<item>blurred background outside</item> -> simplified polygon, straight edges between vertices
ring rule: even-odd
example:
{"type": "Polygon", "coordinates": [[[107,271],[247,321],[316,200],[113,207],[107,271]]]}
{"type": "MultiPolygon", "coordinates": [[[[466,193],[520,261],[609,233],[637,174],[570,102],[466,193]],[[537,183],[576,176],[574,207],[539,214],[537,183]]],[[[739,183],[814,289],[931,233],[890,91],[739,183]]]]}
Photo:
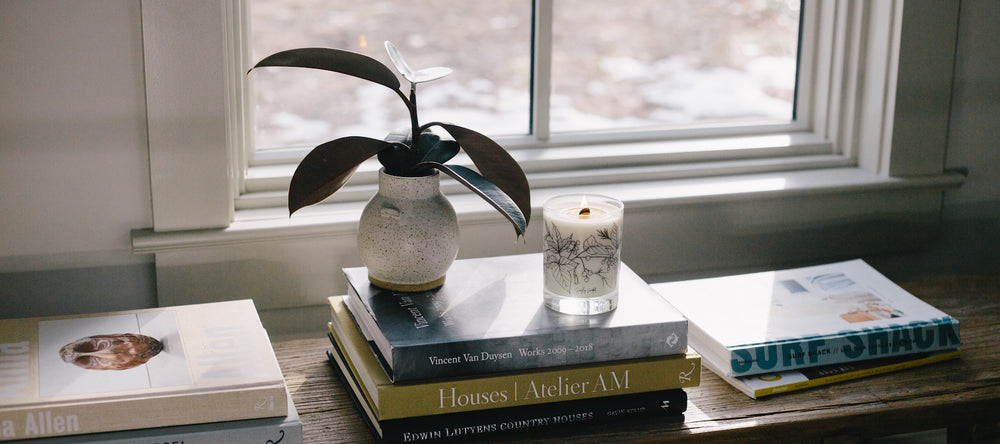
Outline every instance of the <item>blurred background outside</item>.
{"type": "MultiPolygon", "coordinates": [[[[554,0],[553,54],[550,126],[552,132],[599,131],[787,121],[793,120],[800,3],[795,0],[554,0]]],[[[462,125],[492,136],[521,135],[530,133],[532,8],[529,0],[460,1],[456,0],[392,0],[370,1],[320,0],[251,0],[252,62],[275,52],[298,47],[329,47],[363,53],[392,67],[382,44],[387,39],[396,44],[413,69],[444,65],[455,70],[450,76],[417,86],[420,123],[438,120],[462,125]]],[[[382,138],[392,130],[409,125],[403,101],[383,86],[340,74],[299,68],[266,68],[252,73],[257,149],[308,147],[348,134],[382,138]]]]}

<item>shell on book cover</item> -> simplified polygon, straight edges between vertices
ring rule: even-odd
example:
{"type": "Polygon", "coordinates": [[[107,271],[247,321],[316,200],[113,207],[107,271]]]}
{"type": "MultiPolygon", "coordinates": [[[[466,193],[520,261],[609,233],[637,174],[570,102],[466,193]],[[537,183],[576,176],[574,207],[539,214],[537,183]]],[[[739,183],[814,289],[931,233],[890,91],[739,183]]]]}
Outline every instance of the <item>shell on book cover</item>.
{"type": "Polygon", "coordinates": [[[82,338],[65,345],[60,350],[60,356],[64,361],[86,369],[97,370],[126,370],[144,364],[161,352],[164,347],[162,342],[155,338],[139,334],[124,333],[122,334],[96,335],[82,338]]]}

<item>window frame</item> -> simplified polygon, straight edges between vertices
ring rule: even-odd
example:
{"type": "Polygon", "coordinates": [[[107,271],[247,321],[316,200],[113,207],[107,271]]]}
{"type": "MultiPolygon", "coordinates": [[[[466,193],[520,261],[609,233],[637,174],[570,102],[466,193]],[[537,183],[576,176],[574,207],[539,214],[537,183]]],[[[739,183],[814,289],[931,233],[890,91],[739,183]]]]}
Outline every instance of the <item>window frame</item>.
{"type": "MultiPolygon", "coordinates": [[[[798,80],[799,101],[803,103],[802,118],[784,123],[702,124],[679,128],[658,128],[654,127],[615,129],[592,132],[550,132],[551,63],[553,44],[553,0],[535,0],[534,6],[532,102],[530,134],[493,137],[512,153],[532,179],[531,173],[577,172],[574,184],[581,185],[592,184],[591,177],[600,175],[600,169],[610,166],[649,164],[670,164],[684,162],[742,159],[811,154],[829,154],[834,151],[830,142],[809,136],[812,88],[809,68],[798,80]],[[766,136],[785,135],[790,142],[767,145],[766,136]],[[675,141],[672,147],[651,148],[652,144],[675,141]],[[596,156],[594,151],[603,151],[615,155],[596,156]]],[[[243,154],[248,159],[243,170],[247,172],[235,205],[236,210],[283,206],[284,192],[297,161],[312,148],[301,147],[260,151],[248,143],[243,154]]],[[[377,162],[370,160],[348,184],[347,189],[361,185],[364,194],[376,181],[377,162]]],[[[461,187],[445,184],[445,190],[451,194],[469,192],[461,187]]],[[[252,140],[252,127],[241,124],[245,140],[252,140]]],[[[243,22],[236,27],[248,26],[247,9],[243,8],[243,22]]],[[[241,57],[249,58],[249,46],[239,49],[241,57]]],[[[340,191],[345,195],[356,196],[349,191],[340,191]]],[[[660,178],[672,177],[666,171],[660,178]]],[[[843,163],[831,160],[831,165],[843,163]]],[[[563,183],[570,184],[564,176],[563,183]]]]}
{"type": "MultiPolygon", "coordinates": [[[[811,92],[797,103],[799,122],[810,122],[772,134],[748,127],[712,137],[693,129],[665,139],[653,134],[633,133],[628,142],[610,139],[582,141],[575,136],[551,137],[527,149],[512,149],[531,181],[533,206],[538,208],[545,197],[565,190],[612,191],[626,197],[626,207],[641,213],[677,209],[702,214],[698,220],[711,220],[721,212],[748,212],[760,201],[779,212],[746,224],[788,220],[807,226],[826,223],[844,210],[890,220],[917,215],[933,225],[939,221],[942,191],[961,185],[964,176],[943,170],[959,5],[949,2],[807,0],[803,18],[814,25],[804,27],[803,41],[811,42],[800,62],[814,67],[799,84],[811,92]],[[780,179],[785,187],[720,191],[712,186],[734,179],[780,179]],[[705,156],[691,152],[700,145],[716,148],[705,156]],[[746,149],[769,142],[767,149],[746,149]]],[[[246,38],[246,12],[241,0],[177,0],[169,2],[142,0],[142,22],[145,56],[153,226],[132,231],[133,252],[155,254],[160,304],[182,303],[232,295],[218,288],[248,289],[235,271],[229,283],[205,282],[194,263],[223,262],[234,264],[268,254],[256,248],[304,248],[313,240],[353,237],[361,207],[374,190],[376,167],[363,166],[345,189],[325,203],[288,218],[279,189],[290,173],[288,165],[251,165],[246,153],[248,86],[231,72],[245,73],[251,61],[231,43],[246,38]],[[182,33],[175,24],[186,23],[182,33]]],[[[260,308],[284,309],[322,303],[319,295],[336,294],[342,281],[322,275],[332,272],[323,267],[308,276],[323,282],[302,284],[296,297],[254,296],[260,308]]],[[[464,194],[452,197],[464,228],[503,223],[489,207],[464,194]]],[[[874,240],[835,254],[860,255],[892,249],[918,248],[927,238],[874,240]]],[[[685,271],[769,265],[751,256],[736,262],[705,259],[685,271]]],[[[462,247],[462,256],[502,254],[512,246],[497,247],[491,239],[477,239],[462,247]]],[[[779,252],[768,261],[802,262],[820,257],[811,252],[779,252]]],[[[641,275],[665,276],[666,270],[636,266],[641,275]]],[[[340,252],[330,267],[348,266],[352,260],[340,252]]],[[[289,261],[309,261],[288,251],[289,261]]],[[[540,7],[551,7],[552,0],[541,0],[540,7]]],[[[850,221],[833,221],[849,227],[850,221]]]]}
{"type": "MultiPolygon", "coordinates": [[[[847,0],[807,1],[803,8],[803,42],[813,48],[802,52],[800,72],[797,121],[783,127],[736,127],[714,132],[716,139],[708,138],[706,130],[697,129],[669,132],[635,132],[605,136],[548,134],[546,82],[538,82],[532,139],[504,139],[530,176],[561,174],[560,186],[587,185],[600,167],[660,164],[660,175],[640,174],[644,180],[726,174],[726,164],[711,161],[728,160],[736,173],[749,171],[739,160],[757,164],[753,171],[846,166],[853,164],[882,177],[896,177],[941,174],[947,119],[929,113],[917,123],[893,132],[895,102],[928,95],[924,85],[941,83],[942,72],[911,70],[906,83],[897,86],[897,64],[904,9],[902,0],[868,3],[847,0]],[[789,143],[775,145],[769,150],[746,150],[770,136],[788,137],[789,143]],[[719,147],[703,156],[693,156],[684,143],[714,143],[719,147]],[[864,58],[887,60],[884,64],[869,62],[863,78],[855,74],[864,58]],[[612,158],[587,157],[597,149],[616,153],[612,158]],[[798,167],[785,156],[808,155],[798,167]],[[895,93],[898,88],[920,91],[916,96],[895,93]],[[935,129],[935,136],[926,138],[926,124],[935,129]],[[529,146],[534,152],[521,151],[518,146],[529,146]],[[762,164],[767,157],[773,160],[770,167],[762,164]],[[649,148],[657,142],[665,148],[649,148]],[[859,119],[845,118],[854,112],[859,119]]],[[[239,210],[282,207],[283,192],[295,164],[255,165],[244,148],[253,140],[249,120],[250,87],[243,74],[251,63],[247,46],[233,43],[246,42],[249,17],[243,0],[157,2],[147,0],[142,3],[143,31],[146,59],[148,116],[154,232],[225,228],[239,220],[239,210]],[[188,23],[184,33],[177,33],[172,23],[188,23]]],[[[904,41],[911,50],[922,45],[949,47],[954,40],[954,25],[935,19],[935,8],[911,3],[909,18],[931,28],[929,33],[909,32],[904,41]]],[[[355,176],[339,200],[357,199],[375,184],[377,167],[371,162],[355,176]]],[[[534,52],[544,80],[552,51],[545,36],[552,28],[542,21],[537,31],[542,43],[534,52]]],[[[931,101],[947,109],[949,88],[940,88],[931,101]]],[[[551,10],[553,0],[539,0],[539,10],[551,10]]]]}

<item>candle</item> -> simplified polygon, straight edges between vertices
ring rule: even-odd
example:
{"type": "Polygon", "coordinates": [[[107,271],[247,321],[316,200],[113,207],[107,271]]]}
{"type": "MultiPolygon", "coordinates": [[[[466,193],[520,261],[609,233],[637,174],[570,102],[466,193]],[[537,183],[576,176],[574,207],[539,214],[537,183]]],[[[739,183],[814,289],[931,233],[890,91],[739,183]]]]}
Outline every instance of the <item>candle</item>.
{"type": "Polygon", "coordinates": [[[575,314],[598,314],[613,310],[617,304],[623,212],[623,203],[607,196],[574,194],[557,196],[549,199],[543,204],[544,292],[545,302],[548,307],[560,312],[575,314]]]}

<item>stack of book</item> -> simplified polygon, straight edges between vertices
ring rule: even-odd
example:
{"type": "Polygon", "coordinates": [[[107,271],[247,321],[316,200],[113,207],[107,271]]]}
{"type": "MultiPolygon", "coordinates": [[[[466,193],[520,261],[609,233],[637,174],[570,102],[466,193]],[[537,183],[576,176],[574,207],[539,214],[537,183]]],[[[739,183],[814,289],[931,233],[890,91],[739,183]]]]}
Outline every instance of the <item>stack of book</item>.
{"type": "Polygon", "coordinates": [[[541,254],[458,260],[450,269],[445,285],[435,290],[415,293],[390,292],[369,284],[365,268],[344,269],[349,284],[348,295],[329,298],[333,318],[329,325],[333,348],[329,358],[376,435],[385,442],[406,442],[458,437],[464,438],[644,416],[681,418],[688,401],[683,389],[699,385],[702,358],[687,347],[687,321],[623,263],[618,309],[603,315],[577,316],[558,313],[543,306],[541,254]]]}
{"type": "Polygon", "coordinates": [[[703,356],[705,366],[742,392],[754,398],[914,367],[960,357],[959,321],[919,299],[894,283],[862,260],[856,260],[776,271],[658,284],[652,286],[690,320],[690,345],[703,356]]]}
{"type": "Polygon", "coordinates": [[[123,443],[146,442],[221,443],[262,442],[302,443],[302,427],[265,331],[251,300],[236,301],[87,315],[0,320],[0,441],[28,439],[41,443],[123,443]]]}

